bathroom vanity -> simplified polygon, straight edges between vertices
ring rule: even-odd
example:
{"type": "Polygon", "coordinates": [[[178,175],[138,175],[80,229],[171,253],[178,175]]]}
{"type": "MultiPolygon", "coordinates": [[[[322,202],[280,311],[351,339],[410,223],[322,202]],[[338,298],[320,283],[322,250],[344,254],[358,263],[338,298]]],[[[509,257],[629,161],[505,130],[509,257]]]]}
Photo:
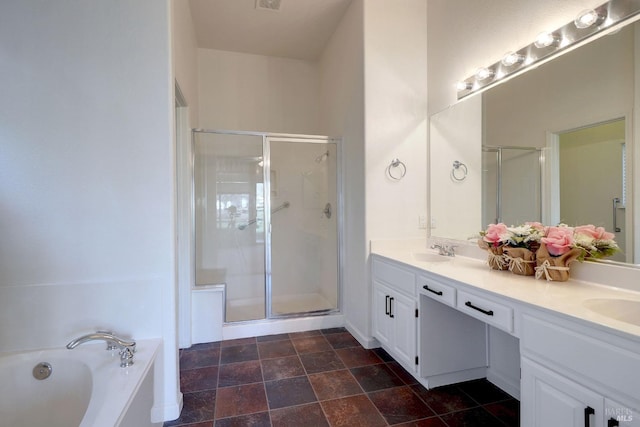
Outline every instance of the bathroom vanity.
{"type": "Polygon", "coordinates": [[[521,427],[613,426],[640,427],[640,292],[571,279],[567,282],[550,282],[489,269],[484,260],[461,256],[445,257],[426,250],[413,250],[408,246],[386,242],[372,242],[372,282],[374,299],[373,334],[380,344],[422,384],[427,388],[485,377],[521,401],[521,427]]]}

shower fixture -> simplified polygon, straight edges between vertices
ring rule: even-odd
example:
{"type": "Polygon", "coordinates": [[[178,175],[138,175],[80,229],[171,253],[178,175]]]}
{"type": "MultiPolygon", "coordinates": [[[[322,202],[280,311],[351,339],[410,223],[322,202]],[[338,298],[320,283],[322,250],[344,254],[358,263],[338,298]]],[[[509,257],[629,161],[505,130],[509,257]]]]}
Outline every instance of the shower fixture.
{"type": "MultiPolygon", "coordinates": [[[[273,214],[279,211],[290,207],[290,202],[286,201],[277,207],[271,210],[271,214],[273,214]]],[[[240,225],[236,228],[239,230],[244,230],[250,225],[255,224],[258,222],[258,218],[254,218],[254,219],[249,220],[246,224],[240,225]]]]}
{"type": "Polygon", "coordinates": [[[329,152],[327,149],[327,151],[323,153],[314,159],[316,163],[321,163],[321,162],[329,157],[329,152]]]}

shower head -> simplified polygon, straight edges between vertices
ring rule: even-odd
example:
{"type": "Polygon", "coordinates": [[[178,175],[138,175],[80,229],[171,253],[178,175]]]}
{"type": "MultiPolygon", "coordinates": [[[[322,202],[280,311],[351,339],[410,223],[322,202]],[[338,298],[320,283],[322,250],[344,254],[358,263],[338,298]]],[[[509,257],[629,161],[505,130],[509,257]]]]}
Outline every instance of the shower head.
{"type": "Polygon", "coordinates": [[[329,157],[329,152],[328,150],[324,153],[315,158],[315,162],[319,163],[323,161],[324,160],[329,157]]]}

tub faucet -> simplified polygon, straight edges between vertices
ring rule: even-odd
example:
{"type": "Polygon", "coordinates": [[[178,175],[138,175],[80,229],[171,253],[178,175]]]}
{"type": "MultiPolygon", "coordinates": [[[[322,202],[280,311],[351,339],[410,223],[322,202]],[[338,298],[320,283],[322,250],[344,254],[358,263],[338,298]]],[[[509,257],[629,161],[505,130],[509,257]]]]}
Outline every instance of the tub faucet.
{"type": "Polygon", "coordinates": [[[88,334],[75,339],[68,343],[66,347],[71,350],[84,343],[91,341],[105,341],[108,345],[107,349],[113,349],[114,346],[119,349],[120,359],[120,366],[124,368],[134,364],[133,359],[136,348],[136,342],[122,339],[109,332],[98,331],[94,333],[88,334]]]}

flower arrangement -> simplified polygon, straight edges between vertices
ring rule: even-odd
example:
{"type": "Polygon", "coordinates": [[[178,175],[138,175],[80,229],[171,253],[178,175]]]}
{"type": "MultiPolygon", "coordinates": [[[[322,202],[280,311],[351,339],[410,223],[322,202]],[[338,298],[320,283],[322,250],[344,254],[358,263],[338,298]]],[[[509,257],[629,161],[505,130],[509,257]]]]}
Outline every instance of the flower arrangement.
{"type": "Polygon", "coordinates": [[[567,226],[565,223],[554,227],[547,227],[544,237],[540,240],[547,245],[550,255],[559,256],[575,248],[581,251],[578,261],[582,261],[589,258],[598,259],[610,256],[614,254],[620,250],[614,239],[615,235],[607,231],[602,227],[596,227],[593,225],[585,225],[574,227],[567,226]]]}
{"type": "Polygon", "coordinates": [[[606,231],[603,227],[597,227],[591,224],[572,227],[562,223],[557,226],[545,226],[538,222],[528,222],[522,225],[508,227],[502,223],[489,225],[487,229],[480,232],[479,246],[489,252],[488,262],[491,268],[501,270],[508,269],[516,274],[527,275],[535,275],[537,279],[543,277],[548,280],[565,281],[569,279],[569,265],[576,260],[581,262],[587,259],[598,259],[613,255],[620,249],[614,240],[615,235],[606,231]]]}
{"type": "Polygon", "coordinates": [[[544,226],[536,222],[528,222],[522,225],[508,227],[502,223],[489,225],[487,230],[480,232],[482,243],[480,247],[488,250],[494,255],[492,260],[491,254],[489,263],[492,268],[501,270],[508,269],[516,274],[525,275],[534,275],[535,259],[535,253],[539,246],[544,232],[544,226]],[[500,260],[494,259],[497,255],[503,258],[500,260]]]}

